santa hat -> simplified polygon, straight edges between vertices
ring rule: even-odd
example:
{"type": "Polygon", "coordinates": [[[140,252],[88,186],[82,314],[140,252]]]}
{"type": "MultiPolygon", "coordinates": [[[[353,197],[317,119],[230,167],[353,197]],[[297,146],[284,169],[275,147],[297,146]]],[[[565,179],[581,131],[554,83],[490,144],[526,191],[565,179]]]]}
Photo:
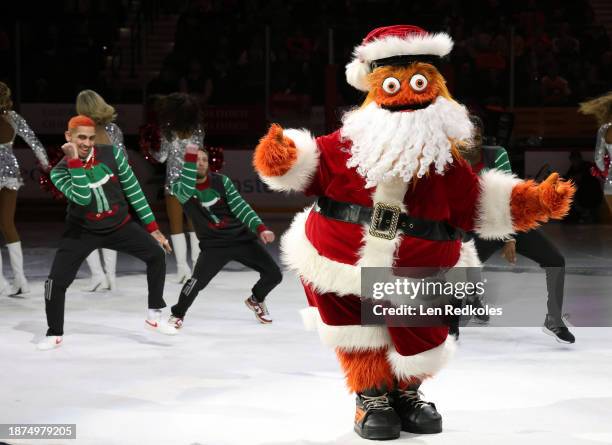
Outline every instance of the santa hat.
{"type": "Polygon", "coordinates": [[[384,65],[405,65],[417,61],[423,61],[431,63],[449,54],[453,46],[453,41],[447,33],[429,33],[420,27],[408,25],[396,25],[376,28],[367,35],[360,45],[353,50],[353,59],[346,67],[346,77],[349,84],[362,91],[368,91],[369,89],[366,78],[376,67],[384,65]]]}

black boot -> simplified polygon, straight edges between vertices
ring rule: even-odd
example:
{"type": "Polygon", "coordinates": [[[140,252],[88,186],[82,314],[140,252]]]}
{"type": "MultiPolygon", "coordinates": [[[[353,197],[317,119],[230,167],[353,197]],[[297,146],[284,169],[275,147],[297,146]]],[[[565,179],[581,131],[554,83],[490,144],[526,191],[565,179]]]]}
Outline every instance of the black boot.
{"type": "Polygon", "coordinates": [[[575,337],[569,330],[566,326],[562,319],[558,318],[555,321],[555,318],[549,314],[547,314],[543,327],[543,331],[547,334],[552,336],[556,338],[558,342],[563,343],[567,343],[571,344],[575,342],[575,337]]]}
{"type": "Polygon", "coordinates": [[[454,336],[456,341],[457,339],[458,341],[460,335],[459,322],[458,318],[455,320],[449,320],[448,326],[449,330],[449,335],[454,336]]]}
{"type": "MultiPolygon", "coordinates": [[[[449,329],[449,335],[454,336],[457,341],[460,334],[459,329],[461,316],[453,314],[445,316],[444,321],[449,329]]],[[[463,307],[463,300],[451,296],[449,299],[448,304],[452,305],[454,309],[459,309],[463,307]]]]}
{"type": "Polygon", "coordinates": [[[400,438],[401,424],[399,417],[390,405],[390,401],[387,392],[373,388],[357,394],[356,401],[356,409],[354,431],[363,438],[371,440],[388,440],[400,438]]]}
{"type": "MultiPolygon", "coordinates": [[[[467,304],[475,308],[486,308],[481,296],[476,295],[472,295],[467,298],[467,304]]],[[[475,321],[480,324],[488,324],[490,319],[489,315],[485,312],[481,315],[474,315],[475,321]]]]}
{"type": "Polygon", "coordinates": [[[402,429],[404,431],[417,434],[433,434],[442,432],[442,417],[437,411],[434,403],[424,401],[420,399],[420,392],[417,387],[413,386],[406,390],[398,389],[392,393],[393,407],[401,419],[402,429]]]}

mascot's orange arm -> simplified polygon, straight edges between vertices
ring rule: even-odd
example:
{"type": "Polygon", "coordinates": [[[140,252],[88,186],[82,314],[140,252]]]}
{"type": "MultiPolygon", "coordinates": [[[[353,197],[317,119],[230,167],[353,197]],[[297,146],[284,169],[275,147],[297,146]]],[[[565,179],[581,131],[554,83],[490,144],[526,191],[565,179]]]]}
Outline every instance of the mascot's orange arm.
{"type": "Polygon", "coordinates": [[[253,161],[253,166],[260,175],[271,177],[284,175],[294,166],[297,161],[298,154],[294,141],[283,134],[283,130],[281,126],[277,124],[272,124],[268,132],[260,141],[255,150],[253,161]]]}
{"type": "Polygon", "coordinates": [[[574,185],[570,182],[559,179],[558,173],[553,173],[542,183],[538,184],[532,180],[528,180],[520,183],[513,187],[511,197],[511,212],[513,227],[516,231],[528,231],[536,227],[541,223],[548,221],[550,218],[555,219],[562,219],[569,211],[575,189],[574,185]]]}

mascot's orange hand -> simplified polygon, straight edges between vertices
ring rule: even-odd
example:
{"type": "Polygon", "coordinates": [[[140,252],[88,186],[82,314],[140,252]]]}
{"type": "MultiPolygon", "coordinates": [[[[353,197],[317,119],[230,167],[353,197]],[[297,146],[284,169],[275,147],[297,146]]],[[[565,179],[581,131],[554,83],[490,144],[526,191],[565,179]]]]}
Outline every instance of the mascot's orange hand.
{"type": "Polygon", "coordinates": [[[272,124],[268,132],[260,141],[255,150],[253,161],[253,165],[258,173],[264,176],[281,176],[288,172],[297,161],[297,150],[294,141],[288,137],[284,136],[282,127],[277,124],[272,124]]]}
{"type": "Polygon", "coordinates": [[[553,173],[539,186],[540,192],[540,199],[543,206],[545,206],[551,218],[556,219],[561,219],[567,215],[570,209],[571,203],[576,190],[574,184],[570,181],[560,179],[558,173],[553,173]]]}
{"type": "Polygon", "coordinates": [[[532,229],[551,218],[556,219],[561,219],[568,213],[575,190],[574,185],[570,182],[560,179],[558,173],[553,173],[543,182],[538,184],[531,180],[525,181],[515,186],[512,191],[511,202],[511,210],[514,229],[518,231],[527,231],[532,229]]]}

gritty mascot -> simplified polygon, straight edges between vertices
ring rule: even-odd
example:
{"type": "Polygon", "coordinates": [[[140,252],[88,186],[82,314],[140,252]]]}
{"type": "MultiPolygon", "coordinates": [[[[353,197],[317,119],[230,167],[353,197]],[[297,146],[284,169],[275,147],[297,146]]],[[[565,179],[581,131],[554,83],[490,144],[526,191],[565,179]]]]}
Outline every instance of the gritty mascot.
{"type": "Polygon", "coordinates": [[[500,239],[517,231],[526,231],[551,218],[560,218],[567,212],[574,190],[554,173],[541,184],[520,180],[511,174],[490,170],[478,178],[456,150],[457,142],[470,138],[472,127],[467,110],[452,99],[436,64],[452,50],[453,42],[446,33],[431,34],[416,26],[399,25],[374,29],[354,51],[354,58],[346,67],[347,82],[368,94],[362,106],[346,113],[340,130],[314,139],[308,131],[272,126],[256,148],[253,163],[261,178],[275,191],[296,191],[319,197],[316,205],[297,215],[282,241],[283,260],[301,278],[310,307],[302,314],[310,326],[315,326],[323,342],[335,349],[350,390],[356,393],[355,432],[366,439],[398,439],[401,430],[418,434],[442,432],[442,419],[433,403],[422,401],[418,389],[424,379],[434,376],[451,357],[455,346],[445,326],[421,327],[361,326],[361,267],[447,267],[479,264],[471,243],[461,248],[461,231],[473,231],[488,239],[500,239]]]}

